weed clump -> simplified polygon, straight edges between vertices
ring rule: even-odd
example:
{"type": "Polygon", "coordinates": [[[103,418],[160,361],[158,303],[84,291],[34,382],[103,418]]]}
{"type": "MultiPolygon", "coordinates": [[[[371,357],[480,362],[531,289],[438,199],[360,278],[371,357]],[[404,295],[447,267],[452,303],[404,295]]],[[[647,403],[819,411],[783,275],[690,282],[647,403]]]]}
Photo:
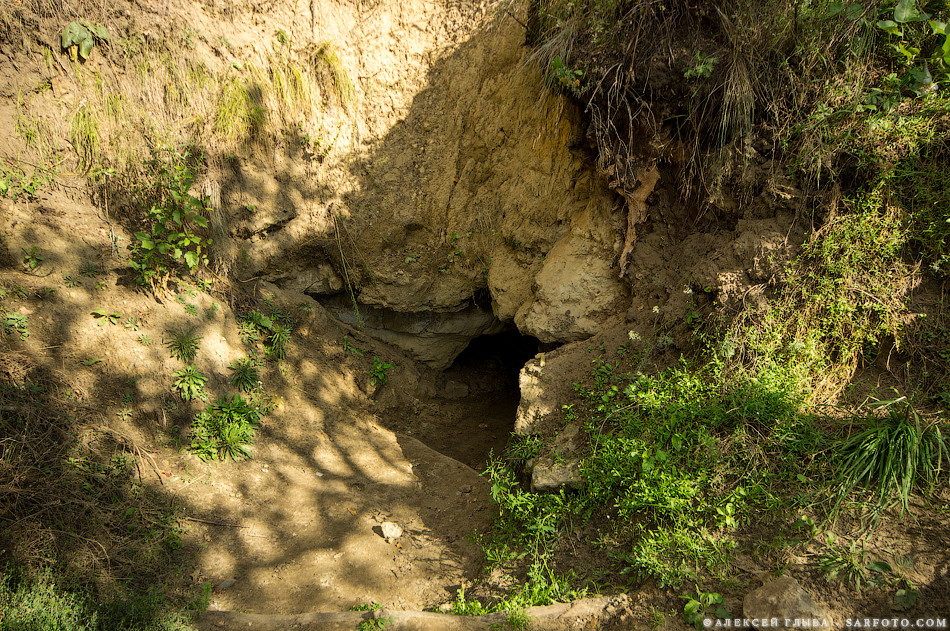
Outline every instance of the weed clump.
{"type": "Polygon", "coordinates": [[[166,344],[172,357],[180,361],[188,363],[193,361],[199,348],[202,337],[195,334],[195,326],[183,331],[170,331],[171,339],[166,344]]]}
{"type": "Polygon", "coordinates": [[[130,264],[137,273],[137,280],[140,285],[152,287],[164,286],[171,275],[186,271],[192,274],[196,273],[201,265],[208,265],[208,248],[211,240],[200,235],[200,231],[208,229],[207,214],[210,210],[208,197],[196,197],[191,192],[194,180],[194,173],[185,154],[173,154],[170,164],[154,156],[150,164],[155,168],[155,179],[144,186],[140,186],[138,193],[154,200],[148,212],[147,230],[135,232],[136,242],[130,244],[130,264]]]}
{"type": "Polygon", "coordinates": [[[251,458],[251,454],[246,446],[252,444],[261,419],[265,414],[264,409],[239,395],[233,395],[229,398],[223,396],[196,416],[192,428],[192,436],[191,451],[203,460],[251,458]]]}
{"type": "Polygon", "coordinates": [[[906,512],[911,495],[918,491],[932,492],[940,476],[950,465],[950,444],[939,424],[926,423],[909,404],[899,405],[898,401],[881,402],[878,407],[890,407],[886,416],[879,418],[856,419],[865,429],[842,441],[836,450],[841,456],[838,475],[839,497],[844,498],[860,487],[870,490],[880,507],[885,508],[895,500],[906,512]]]}
{"type": "Polygon", "coordinates": [[[204,390],[204,386],[208,379],[197,370],[194,366],[189,364],[174,373],[175,378],[174,387],[184,401],[189,401],[195,399],[206,400],[207,396],[204,390]]]}

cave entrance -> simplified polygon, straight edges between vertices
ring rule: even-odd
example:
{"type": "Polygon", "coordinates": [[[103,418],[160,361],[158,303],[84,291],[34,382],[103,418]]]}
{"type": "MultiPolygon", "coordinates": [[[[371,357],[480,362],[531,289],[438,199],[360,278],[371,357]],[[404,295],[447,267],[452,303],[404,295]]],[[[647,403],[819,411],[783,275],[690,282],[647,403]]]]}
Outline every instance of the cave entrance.
{"type": "Polygon", "coordinates": [[[514,328],[498,334],[481,336],[472,340],[467,347],[441,375],[438,386],[438,406],[443,417],[439,431],[421,439],[435,449],[478,470],[483,470],[488,462],[490,453],[501,454],[513,429],[520,397],[518,374],[525,363],[541,350],[540,343],[536,338],[523,335],[514,328]]]}

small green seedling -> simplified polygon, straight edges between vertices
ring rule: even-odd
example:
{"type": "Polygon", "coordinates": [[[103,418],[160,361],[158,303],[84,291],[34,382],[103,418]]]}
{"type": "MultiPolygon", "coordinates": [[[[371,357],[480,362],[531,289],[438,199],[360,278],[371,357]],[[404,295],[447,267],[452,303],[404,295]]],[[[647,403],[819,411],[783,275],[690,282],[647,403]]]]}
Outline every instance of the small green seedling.
{"type": "Polygon", "coordinates": [[[99,320],[97,326],[101,326],[107,322],[113,325],[117,325],[119,321],[122,317],[122,313],[108,312],[102,308],[93,310],[92,314],[99,320]]]}
{"type": "Polygon", "coordinates": [[[42,255],[39,254],[35,245],[28,250],[25,248],[21,248],[24,253],[23,264],[31,271],[36,269],[45,259],[42,255]]]}
{"type": "Polygon", "coordinates": [[[372,386],[384,386],[388,381],[388,372],[395,367],[395,366],[384,361],[379,358],[374,356],[373,364],[370,370],[372,386]]]}

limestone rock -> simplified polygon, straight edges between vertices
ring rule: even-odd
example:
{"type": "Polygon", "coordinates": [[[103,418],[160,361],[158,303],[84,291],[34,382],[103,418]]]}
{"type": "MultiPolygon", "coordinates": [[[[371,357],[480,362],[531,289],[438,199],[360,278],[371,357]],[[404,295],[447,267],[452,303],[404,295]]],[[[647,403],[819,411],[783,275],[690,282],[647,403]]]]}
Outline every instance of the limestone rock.
{"type": "Polygon", "coordinates": [[[313,296],[334,294],[343,291],[343,282],[329,263],[322,263],[314,267],[301,270],[296,273],[281,277],[275,281],[282,289],[306,293],[313,296]]]}
{"type": "Polygon", "coordinates": [[[535,433],[533,429],[541,418],[552,411],[551,407],[540,400],[544,391],[544,382],[542,374],[542,360],[539,356],[526,363],[519,373],[519,387],[521,396],[516,415],[514,430],[515,434],[524,435],[535,433]]]}
{"type": "Polygon", "coordinates": [[[543,457],[538,459],[533,468],[531,479],[531,492],[545,492],[556,491],[563,487],[574,489],[583,488],[585,482],[580,470],[579,462],[575,460],[556,462],[550,457],[543,457]]]}
{"type": "Polygon", "coordinates": [[[783,576],[766,583],[761,587],[747,594],[743,602],[743,618],[765,620],[770,623],[756,628],[772,628],[771,622],[774,617],[779,621],[779,626],[789,627],[802,625],[794,625],[795,620],[820,621],[816,626],[823,627],[822,621],[827,620],[829,625],[833,624],[827,612],[815,602],[793,577],[783,576]]]}
{"type": "Polygon", "coordinates": [[[519,263],[518,258],[508,255],[502,247],[498,252],[493,253],[492,258],[493,262],[489,269],[487,281],[493,302],[493,310],[498,318],[505,320],[513,320],[520,307],[533,299],[532,282],[534,276],[540,268],[539,264],[527,267],[519,263]]]}
{"type": "Polygon", "coordinates": [[[559,241],[547,255],[544,265],[534,280],[536,289],[533,301],[522,306],[515,317],[515,323],[523,333],[533,335],[543,342],[562,342],[586,339],[597,332],[624,310],[625,290],[615,270],[611,268],[611,257],[604,254],[595,242],[573,235],[567,235],[559,241]]]}
{"type": "Polygon", "coordinates": [[[403,533],[403,529],[397,524],[388,521],[383,523],[379,526],[382,537],[388,541],[392,541],[399,538],[403,533]]]}

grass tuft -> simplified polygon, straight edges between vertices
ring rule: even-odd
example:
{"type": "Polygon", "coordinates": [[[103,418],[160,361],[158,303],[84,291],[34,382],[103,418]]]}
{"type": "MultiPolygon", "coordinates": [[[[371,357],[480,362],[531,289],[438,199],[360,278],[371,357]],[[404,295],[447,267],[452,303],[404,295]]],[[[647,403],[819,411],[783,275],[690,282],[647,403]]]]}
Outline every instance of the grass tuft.
{"type": "Polygon", "coordinates": [[[193,361],[199,348],[202,337],[194,334],[195,326],[182,331],[169,331],[171,339],[166,342],[172,357],[187,363],[193,361]]]}
{"type": "Polygon", "coordinates": [[[902,510],[907,510],[911,495],[917,492],[931,492],[950,461],[948,441],[939,423],[926,424],[911,405],[897,401],[886,401],[879,405],[889,407],[887,415],[882,418],[859,419],[859,423],[867,428],[844,440],[835,450],[842,458],[838,481],[840,498],[860,487],[870,490],[882,509],[895,501],[899,502],[902,510]]]}
{"type": "Polygon", "coordinates": [[[317,48],[315,55],[316,60],[328,70],[333,93],[341,105],[346,108],[351,107],[355,100],[355,89],[351,78],[336,48],[331,43],[322,43],[317,48]]]}

